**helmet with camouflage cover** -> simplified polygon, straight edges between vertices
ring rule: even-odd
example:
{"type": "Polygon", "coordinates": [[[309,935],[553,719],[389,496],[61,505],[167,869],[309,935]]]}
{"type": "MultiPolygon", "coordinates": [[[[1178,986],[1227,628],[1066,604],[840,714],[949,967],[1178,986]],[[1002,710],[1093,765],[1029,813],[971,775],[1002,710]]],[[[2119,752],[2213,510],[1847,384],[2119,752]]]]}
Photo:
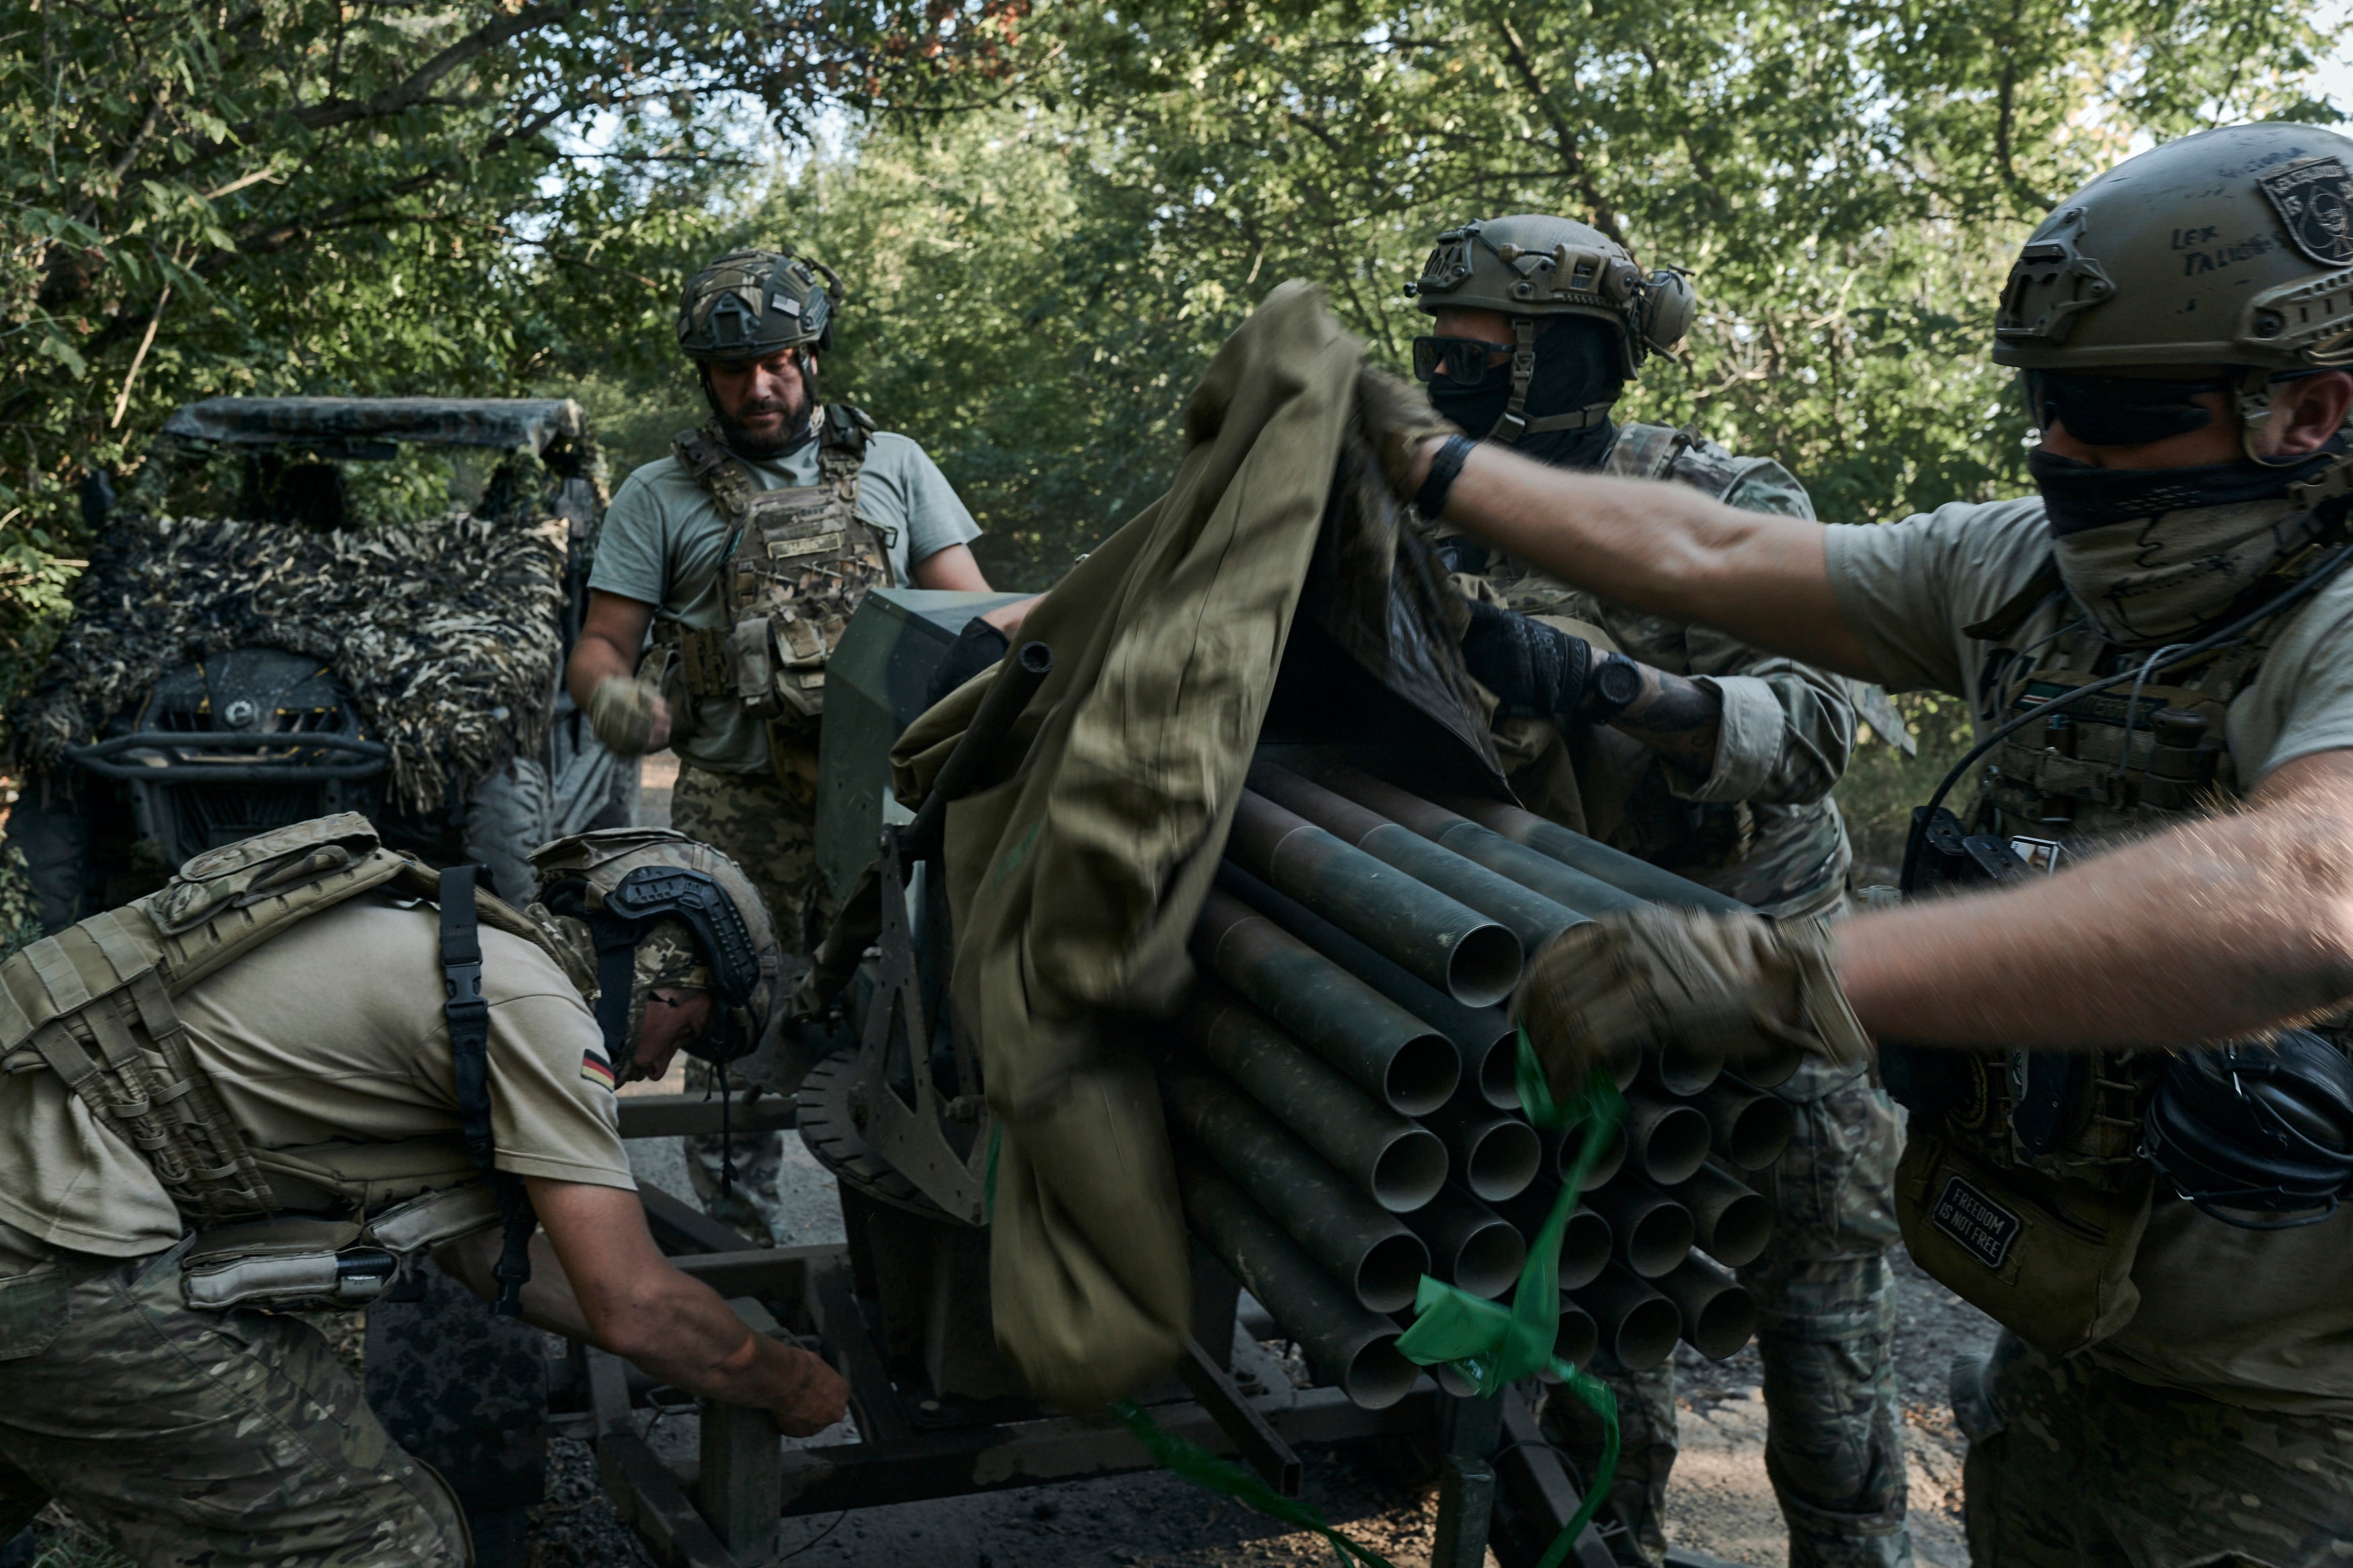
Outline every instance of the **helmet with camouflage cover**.
{"type": "Polygon", "coordinates": [[[714,1029],[684,1048],[707,1061],[729,1062],[755,1049],[783,1001],[783,952],[763,900],[738,866],[720,851],[667,828],[621,828],[595,831],[554,841],[533,852],[540,901],[551,916],[584,926],[593,956],[596,1017],[617,1062],[637,1036],[647,988],[661,984],[711,991],[716,1003],[714,1029]]]}
{"type": "Polygon", "coordinates": [[[676,331],[681,350],[698,363],[762,358],[783,350],[806,346],[821,353],[829,348],[833,314],[845,299],[844,286],[830,268],[787,251],[743,250],[722,258],[692,275],[682,293],[676,331]]]}
{"type": "MultiPolygon", "coordinates": [[[[1696,295],[1685,276],[1670,268],[1645,274],[1624,247],[1591,226],[1561,216],[1523,214],[1470,222],[1440,233],[1419,279],[1406,289],[1425,313],[1481,310],[1499,312],[1511,321],[1517,347],[1513,366],[1514,396],[1496,436],[1505,440],[1586,416],[1578,413],[1532,422],[1522,414],[1535,370],[1535,342],[1544,319],[1570,315],[1608,323],[1619,343],[1623,374],[1631,377],[1650,353],[1670,352],[1684,335],[1696,310],[1696,295]]],[[[1417,364],[1417,371],[1427,380],[1430,367],[1417,364]]]]}
{"type": "Polygon", "coordinates": [[[2239,404],[2251,426],[2266,417],[2273,375],[2353,364],[2353,137],[2293,122],[2226,127],[2196,133],[2126,160],[2059,205],[2031,235],[2005,283],[1996,318],[1994,360],[2031,372],[2101,373],[2138,366],[2236,366],[2239,404]]]}

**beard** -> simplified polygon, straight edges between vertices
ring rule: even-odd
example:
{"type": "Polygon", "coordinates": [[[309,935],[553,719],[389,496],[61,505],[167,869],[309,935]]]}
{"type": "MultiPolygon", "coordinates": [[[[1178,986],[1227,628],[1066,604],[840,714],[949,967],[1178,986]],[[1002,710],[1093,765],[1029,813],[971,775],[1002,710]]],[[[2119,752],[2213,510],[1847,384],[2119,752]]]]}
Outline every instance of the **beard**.
{"type": "Polygon", "coordinates": [[[805,402],[797,410],[779,399],[754,399],[746,401],[733,414],[714,407],[714,414],[726,446],[738,456],[751,460],[765,460],[778,457],[807,438],[815,405],[805,402]],[[773,432],[753,431],[741,423],[741,416],[772,412],[784,416],[781,425],[773,432]]]}

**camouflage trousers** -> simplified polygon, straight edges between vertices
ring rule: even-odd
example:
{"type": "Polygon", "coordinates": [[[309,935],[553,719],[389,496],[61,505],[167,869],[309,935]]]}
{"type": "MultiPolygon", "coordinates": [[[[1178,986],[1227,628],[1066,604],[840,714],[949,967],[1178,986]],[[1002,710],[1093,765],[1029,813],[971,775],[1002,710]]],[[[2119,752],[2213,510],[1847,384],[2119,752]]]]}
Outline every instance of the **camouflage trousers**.
{"type": "Polygon", "coordinates": [[[1958,1358],[1953,1371],[1953,1405],[1969,1445],[1965,1469],[1965,1515],[1972,1565],[1980,1568],[2311,1568],[2353,1561],[2353,1420],[2245,1409],[2190,1393],[2149,1387],[2084,1363],[2048,1356],[2005,1331],[1989,1355],[1958,1358]]]}
{"type": "MultiPolygon", "coordinates": [[[[717,848],[736,861],[760,893],[788,953],[804,952],[834,914],[834,901],[823,886],[816,864],[814,760],[787,784],[772,773],[724,773],[682,765],[672,798],[671,826],[717,848]]],[[[695,1134],[683,1140],[689,1177],[707,1214],[761,1243],[782,1242],[777,1192],[784,1133],[769,1131],[723,1138],[716,1134],[695,1134]]],[[[701,1093],[717,1088],[720,1074],[707,1064],[690,1058],[685,1070],[688,1091],[701,1093]]]]}
{"type": "Polygon", "coordinates": [[[143,1566],[189,1568],[234,1562],[343,1568],[427,1564],[458,1568],[472,1559],[465,1524],[447,1487],[393,1442],[320,1333],[293,1317],[255,1311],[196,1312],[181,1304],[178,1247],[127,1261],[64,1253],[47,1259],[18,1232],[0,1242],[0,1541],[15,1533],[52,1496],[143,1566]]]}
{"type": "MultiPolygon", "coordinates": [[[[1906,1471],[1892,1359],[1895,1300],[1886,1253],[1899,1240],[1891,1189],[1901,1141],[1893,1106],[1865,1078],[1810,1065],[1777,1091],[1795,1112],[1795,1133],[1788,1152],[1771,1170],[1749,1178],[1773,1205],[1776,1230],[1767,1253],[1738,1274],[1756,1300],[1768,1430],[1765,1464],[1790,1535],[1789,1568],[1898,1568],[1910,1563],[1906,1471]]],[[[1609,1509],[1626,1527],[1629,1545],[1655,1568],[1664,1559],[1663,1504],[1678,1446],[1673,1363],[1636,1373],[1603,1373],[1620,1399],[1622,1452],[1609,1509]]],[[[1599,1424],[1575,1402],[1556,1395],[1546,1402],[1546,1425],[1572,1453],[1592,1453],[1599,1441],[1599,1424]]]]}

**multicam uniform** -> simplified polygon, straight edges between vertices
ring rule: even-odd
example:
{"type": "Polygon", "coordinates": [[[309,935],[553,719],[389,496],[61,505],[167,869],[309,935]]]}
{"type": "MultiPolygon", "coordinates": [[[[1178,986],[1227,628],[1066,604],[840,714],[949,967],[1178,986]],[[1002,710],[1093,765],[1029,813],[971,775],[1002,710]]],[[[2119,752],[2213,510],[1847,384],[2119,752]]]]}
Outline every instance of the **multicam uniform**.
{"type": "MultiPolygon", "coordinates": [[[[1768,1417],[1767,1467],[1790,1533],[1792,1565],[1906,1563],[1905,1471],[1892,1371],[1893,1283],[1884,1255],[1896,1239],[1891,1187],[1900,1139],[1891,1105],[1861,1072],[1813,1063],[1775,1090],[1795,1111],[1796,1133],[1782,1161],[1755,1180],[1776,1210],[1773,1247],[1738,1274],[1757,1300],[1768,1417]]],[[[1599,730],[1577,760],[1586,830],[1616,846],[1780,918],[1828,914],[1840,905],[1852,850],[1830,794],[1855,745],[1858,702],[1885,700],[1874,690],[1791,659],[1761,654],[1721,633],[1630,609],[1509,562],[1486,576],[1495,599],[1590,638],[1596,630],[1630,658],[1716,690],[1724,707],[1714,771],[1696,778],[1628,738],[1599,730]]],[[[1622,426],[1603,464],[1609,473],[1680,479],[1745,510],[1813,517],[1804,488],[1781,466],[1657,425],[1622,426]]],[[[1624,1437],[1616,1506],[1654,1563],[1665,1551],[1661,1512],[1677,1442],[1672,1363],[1617,1378],[1624,1437]]],[[[1546,1414],[1577,1436],[1583,1415],[1555,1400],[1546,1414]]]]}
{"type": "MultiPolygon", "coordinates": [[[[1954,1405],[1969,1442],[1967,1489],[1973,1561],[2011,1568],[2089,1563],[2309,1564],[2343,1562],[2353,1542],[2353,1252],[2346,1214],[2301,1228],[2257,1232],[2223,1224],[2174,1195],[2137,1154],[2141,1121],[2165,1052],[2103,1052],[2047,1117],[2034,1114],[2034,1062],[1994,1054],[1915,1068],[1913,1141],[1896,1181],[1906,1240],[1922,1266],[2007,1325],[1989,1363],[1956,1367],[1954,1405]]],[[[2029,726],[1992,753],[1995,776],[1969,831],[2064,842],[2070,854],[2151,831],[2245,795],[2287,762],[2353,745],[2353,578],[2337,576],[2302,607],[2212,655],[2029,726]]],[[[2155,649],[2106,643],[2049,569],[2053,543],[2042,501],[1951,505],[1896,525],[1830,531],[1828,565],[1842,618],[1891,681],[1963,695],[1981,732],[2099,673],[2135,667],[2155,649]]],[[[2265,597],[2321,552],[2310,544],[2275,566],[2265,597]]]]}
{"type": "MultiPolygon", "coordinates": [[[[347,1568],[468,1562],[465,1527],[447,1486],[395,1445],[319,1333],[298,1317],[240,1306],[197,1310],[184,1297],[184,1268],[230,1232],[197,1235],[151,1163],[26,1046],[0,1071],[0,1540],[53,1496],[144,1564],[297,1560],[347,1568]]],[[[335,1193],[386,1185],[396,1166],[459,1197],[475,1180],[462,1144],[435,910],[378,889],[308,916],[172,997],[183,1048],[250,1149],[280,1206],[309,1209],[332,1194],[289,1182],[288,1168],[342,1171],[335,1193]]],[[[631,1189],[600,1029],[556,960],[534,942],[486,926],[480,932],[491,1123],[501,1172],[631,1189]]],[[[117,959],[50,942],[0,968],[0,988],[29,1012],[117,959]]]]}
{"type": "MultiPolygon", "coordinates": [[[[832,916],[832,901],[817,875],[814,839],[818,748],[815,700],[769,702],[769,713],[750,713],[740,691],[772,692],[822,675],[819,656],[796,658],[802,625],[769,611],[756,584],[784,577],[770,563],[850,565],[877,583],[907,584],[913,564],[981,532],[944,477],[915,441],[873,429],[854,411],[832,405],[817,416],[810,438],[772,460],[752,461],[725,453],[705,431],[681,437],[678,453],[632,471],[607,511],[589,587],[658,606],[654,655],[677,724],[671,745],[683,763],[671,804],[672,826],[728,854],[753,879],[786,943],[803,951],[832,916]],[[791,490],[737,524],[744,500],[791,490]],[[738,659],[737,647],[755,647],[760,658],[738,659]]],[[[751,1235],[774,1238],[782,1135],[774,1132],[733,1139],[733,1178],[727,1180],[721,1137],[707,1134],[686,1140],[690,1178],[711,1214],[751,1235]]],[[[688,1085],[698,1091],[716,1082],[715,1069],[690,1060],[688,1085]]]]}

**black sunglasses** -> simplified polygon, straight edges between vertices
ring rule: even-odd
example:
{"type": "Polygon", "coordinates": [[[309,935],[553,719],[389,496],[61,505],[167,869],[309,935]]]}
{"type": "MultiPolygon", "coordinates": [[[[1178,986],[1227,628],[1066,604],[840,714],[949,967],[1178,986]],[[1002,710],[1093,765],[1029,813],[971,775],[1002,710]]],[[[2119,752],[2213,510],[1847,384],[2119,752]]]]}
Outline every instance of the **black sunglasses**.
{"type": "Polygon", "coordinates": [[[2158,380],[2050,371],[2029,371],[2023,378],[2030,414],[2040,429],[2060,423],[2073,438],[2093,446],[2141,446],[2203,428],[2213,420],[2214,412],[2199,402],[2200,395],[2230,391],[2233,384],[2227,376],[2188,380],[2158,380]]]}
{"type": "Polygon", "coordinates": [[[1450,386],[1466,391],[1477,390],[1496,376],[1508,377],[1514,349],[1511,344],[1497,344],[1485,340],[1461,337],[1425,335],[1413,339],[1413,366],[1416,378],[1425,383],[1443,382],[1450,386]]]}

